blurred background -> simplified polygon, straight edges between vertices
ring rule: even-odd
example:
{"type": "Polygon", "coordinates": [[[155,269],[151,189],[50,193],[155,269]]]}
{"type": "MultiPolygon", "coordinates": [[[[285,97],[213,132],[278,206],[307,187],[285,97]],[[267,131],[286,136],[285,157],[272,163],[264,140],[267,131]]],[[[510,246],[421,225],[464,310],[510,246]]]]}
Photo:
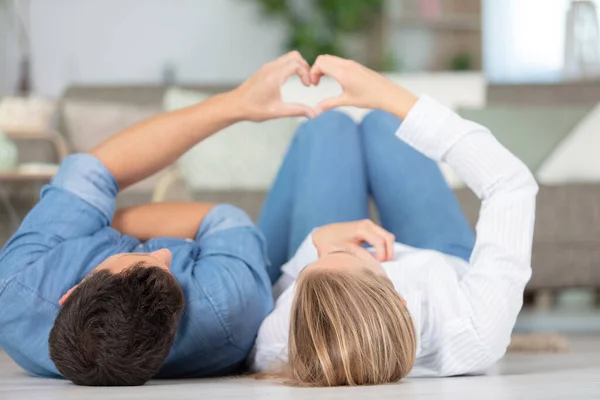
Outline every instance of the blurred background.
{"type": "MultiPolygon", "coordinates": [[[[574,333],[600,333],[600,106],[600,0],[113,0],[91,1],[65,0],[0,0],[0,244],[5,242],[38,198],[39,188],[53,176],[61,159],[71,152],[89,151],[95,144],[130,125],[165,110],[183,107],[237,86],[263,64],[294,48],[310,62],[324,52],[354,59],[388,75],[393,80],[418,93],[428,93],[466,117],[489,126],[498,138],[527,164],[541,183],[533,260],[534,274],[526,296],[526,307],[518,323],[517,330],[574,333]]],[[[122,193],[120,205],[169,200],[223,201],[235,203],[255,217],[300,119],[286,119],[261,124],[241,123],[191,150],[176,165],[122,193]]],[[[335,81],[325,80],[316,88],[306,89],[294,78],[282,88],[285,99],[311,105],[340,91],[335,81]]],[[[455,190],[467,215],[475,223],[480,205],[448,166],[440,165],[449,183],[455,190]]],[[[366,111],[347,109],[359,121],[366,111]]]]}

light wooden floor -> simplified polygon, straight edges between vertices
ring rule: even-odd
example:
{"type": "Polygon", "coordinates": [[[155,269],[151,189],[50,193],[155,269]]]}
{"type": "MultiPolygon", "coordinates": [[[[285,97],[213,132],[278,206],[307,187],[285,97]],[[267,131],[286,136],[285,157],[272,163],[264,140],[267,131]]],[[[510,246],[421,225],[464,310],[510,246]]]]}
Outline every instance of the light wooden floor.
{"type": "Polygon", "coordinates": [[[573,351],[568,354],[555,355],[551,354],[537,355],[509,354],[489,376],[439,379],[412,379],[400,384],[374,387],[320,389],[299,389],[282,386],[275,383],[235,378],[187,381],[158,381],[139,388],[89,388],[77,387],[63,381],[28,377],[17,368],[4,353],[0,353],[0,400],[28,399],[87,400],[112,399],[140,399],[209,400],[242,398],[247,400],[271,398],[278,399],[362,399],[369,398],[373,400],[388,399],[438,399],[451,400],[486,399],[567,400],[600,399],[600,337],[572,338],[573,351]]]}

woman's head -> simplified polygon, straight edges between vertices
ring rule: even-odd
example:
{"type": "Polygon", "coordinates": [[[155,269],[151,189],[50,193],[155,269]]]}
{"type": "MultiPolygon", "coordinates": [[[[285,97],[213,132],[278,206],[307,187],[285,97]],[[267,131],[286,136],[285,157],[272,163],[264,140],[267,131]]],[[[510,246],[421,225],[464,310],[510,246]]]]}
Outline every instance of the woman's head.
{"type": "Polygon", "coordinates": [[[289,372],[295,384],[310,386],[375,385],[395,382],[406,376],[412,369],[416,354],[416,340],[414,326],[404,301],[386,276],[366,267],[345,269],[315,265],[306,268],[298,279],[295,298],[292,309],[289,345],[289,372]]]}

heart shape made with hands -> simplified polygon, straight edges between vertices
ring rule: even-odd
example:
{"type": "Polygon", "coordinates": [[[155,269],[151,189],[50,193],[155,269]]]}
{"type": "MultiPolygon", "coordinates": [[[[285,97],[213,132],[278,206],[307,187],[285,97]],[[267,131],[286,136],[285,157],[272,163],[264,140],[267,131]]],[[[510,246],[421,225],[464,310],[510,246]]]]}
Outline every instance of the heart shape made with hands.
{"type": "MultiPolygon", "coordinates": [[[[327,99],[336,98],[344,92],[341,86],[333,77],[323,77],[317,85],[305,86],[298,76],[292,76],[281,86],[281,95],[283,103],[301,104],[309,107],[314,110],[322,102],[327,99]]],[[[336,109],[343,112],[352,118],[355,122],[359,123],[371,110],[352,106],[345,106],[336,109]]],[[[303,119],[306,117],[298,117],[303,119]]]]}
{"type": "MultiPolygon", "coordinates": [[[[289,104],[300,104],[311,108],[317,114],[321,112],[317,107],[325,101],[337,98],[343,94],[344,90],[341,84],[333,76],[324,75],[318,79],[317,83],[310,82],[308,86],[304,83],[308,80],[312,80],[312,73],[316,64],[312,66],[309,66],[309,70],[298,71],[288,79],[280,88],[282,102],[289,104]],[[302,76],[306,71],[309,76],[302,76]]],[[[350,106],[344,106],[339,109],[346,113],[358,122],[370,111],[368,110],[350,106]]]]}
{"type": "Polygon", "coordinates": [[[259,121],[273,118],[306,116],[313,118],[328,110],[351,106],[363,109],[385,109],[393,102],[401,115],[416,101],[414,96],[401,87],[394,85],[382,75],[356,62],[329,55],[320,55],[312,66],[295,50],[264,66],[252,77],[239,88],[244,96],[248,108],[254,110],[249,119],[259,121]]]}
{"type": "Polygon", "coordinates": [[[291,52],[277,61],[280,73],[289,78],[296,75],[296,79],[282,79],[280,90],[281,94],[280,101],[284,103],[283,107],[289,114],[300,115],[302,112],[310,116],[316,116],[327,110],[343,107],[350,110],[349,114],[354,117],[359,118],[370,109],[383,107],[382,100],[396,97],[399,103],[403,101],[410,102],[410,94],[393,85],[389,80],[380,74],[354,61],[330,55],[320,55],[311,67],[298,52],[291,52]]]}
{"type": "Polygon", "coordinates": [[[285,103],[295,103],[305,105],[314,109],[325,99],[336,97],[342,94],[342,87],[335,79],[328,77],[324,78],[316,85],[305,86],[297,75],[295,75],[290,78],[282,85],[281,90],[282,101],[285,103]]]}

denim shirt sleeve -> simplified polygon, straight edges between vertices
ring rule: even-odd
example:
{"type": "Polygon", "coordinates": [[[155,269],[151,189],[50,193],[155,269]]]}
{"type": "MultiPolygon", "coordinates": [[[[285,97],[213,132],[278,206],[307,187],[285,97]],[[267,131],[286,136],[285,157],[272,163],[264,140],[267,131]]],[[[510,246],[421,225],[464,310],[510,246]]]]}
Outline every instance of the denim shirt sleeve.
{"type": "Polygon", "coordinates": [[[40,201],[28,214],[17,231],[0,252],[0,279],[36,260],[46,252],[63,241],[75,238],[88,236],[111,224],[116,207],[116,197],[119,190],[118,185],[114,177],[98,159],[88,154],[74,154],[64,160],[57,175],[42,189],[40,201]]]}
{"type": "MultiPolygon", "coordinates": [[[[89,154],[76,154],[68,157],[63,162],[59,171],[56,176],[52,179],[51,184],[45,187],[42,192],[42,201],[45,194],[53,189],[61,189],[75,196],[80,201],[86,202],[102,215],[102,227],[109,226],[112,222],[116,209],[116,197],[119,191],[119,187],[115,178],[109,170],[104,166],[100,160],[89,154]]],[[[100,221],[93,221],[96,223],[100,221]]]]}
{"type": "Polygon", "coordinates": [[[242,210],[234,206],[227,204],[221,204],[216,206],[206,215],[201,224],[196,235],[196,241],[199,241],[215,233],[220,231],[238,227],[253,227],[254,225],[249,216],[242,210]]]}
{"type": "Polygon", "coordinates": [[[197,237],[200,253],[196,266],[195,280],[206,294],[231,344],[246,354],[250,351],[260,324],[271,310],[273,305],[270,280],[267,273],[267,264],[266,245],[264,237],[245,212],[231,205],[219,205],[208,214],[199,229],[197,237]]]}

